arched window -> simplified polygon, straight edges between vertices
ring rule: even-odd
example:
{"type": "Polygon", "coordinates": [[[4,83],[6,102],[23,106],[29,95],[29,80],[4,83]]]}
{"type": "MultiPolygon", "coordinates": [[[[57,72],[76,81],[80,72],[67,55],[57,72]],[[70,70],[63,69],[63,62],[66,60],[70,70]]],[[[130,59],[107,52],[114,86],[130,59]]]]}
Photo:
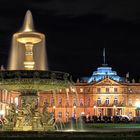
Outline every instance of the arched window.
{"type": "Polygon", "coordinates": [[[101,98],[98,98],[97,101],[97,105],[100,105],[101,103],[101,98]]]}
{"type": "Polygon", "coordinates": [[[107,106],[109,103],[109,98],[106,98],[106,102],[105,102],[107,106]]]}

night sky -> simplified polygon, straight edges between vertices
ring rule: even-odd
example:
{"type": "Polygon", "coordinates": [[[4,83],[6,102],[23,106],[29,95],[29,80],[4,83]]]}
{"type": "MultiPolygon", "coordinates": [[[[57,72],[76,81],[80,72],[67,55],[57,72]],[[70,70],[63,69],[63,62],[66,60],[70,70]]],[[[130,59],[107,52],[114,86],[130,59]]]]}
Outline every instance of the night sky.
{"type": "Polygon", "coordinates": [[[25,1],[19,0],[4,0],[0,2],[0,65],[7,66],[12,35],[20,29],[22,25],[26,11],[29,9],[32,13],[36,30],[45,34],[46,36],[46,44],[49,66],[50,70],[64,71],[69,73],[73,75],[74,79],[83,76],[88,76],[92,75],[92,72],[103,63],[102,50],[106,47],[106,60],[109,66],[113,67],[113,70],[117,71],[120,76],[125,76],[128,71],[130,74],[130,78],[140,79],[140,0],[37,0],[23,0],[25,1]]]}

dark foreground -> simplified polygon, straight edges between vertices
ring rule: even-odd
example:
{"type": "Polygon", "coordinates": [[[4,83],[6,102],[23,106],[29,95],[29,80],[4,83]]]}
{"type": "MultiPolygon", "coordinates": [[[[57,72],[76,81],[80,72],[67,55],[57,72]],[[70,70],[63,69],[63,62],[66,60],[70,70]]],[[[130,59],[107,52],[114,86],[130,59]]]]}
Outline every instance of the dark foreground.
{"type": "Polygon", "coordinates": [[[86,140],[84,139],[93,140],[129,140],[139,140],[140,138],[140,129],[138,128],[131,129],[125,128],[120,128],[118,129],[98,129],[91,131],[64,131],[46,132],[35,132],[29,131],[27,132],[23,131],[25,132],[18,131],[20,132],[10,131],[0,131],[0,140],[27,140],[31,139],[36,140],[68,140],[86,140]]]}

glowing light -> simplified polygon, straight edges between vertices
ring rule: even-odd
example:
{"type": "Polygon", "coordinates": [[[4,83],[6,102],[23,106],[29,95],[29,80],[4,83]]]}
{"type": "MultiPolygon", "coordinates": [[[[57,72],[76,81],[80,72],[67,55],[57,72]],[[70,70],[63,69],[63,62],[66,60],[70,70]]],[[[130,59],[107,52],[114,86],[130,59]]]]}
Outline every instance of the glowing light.
{"type": "Polygon", "coordinates": [[[76,106],[73,106],[74,109],[76,109],[76,106]]]}
{"type": "Polygon", "coordinates": [[[113,108],[116,108],[116,105],[114,105],[113,108]]]}
{"type": "Polygon", "coordinates": [[[136,108],[140,108],[140,101],[136,101],[136,108]]]}
{"type": "Polygon", "coordinates": [[[93,107],[96,108],[96,106],[93,107]]]}

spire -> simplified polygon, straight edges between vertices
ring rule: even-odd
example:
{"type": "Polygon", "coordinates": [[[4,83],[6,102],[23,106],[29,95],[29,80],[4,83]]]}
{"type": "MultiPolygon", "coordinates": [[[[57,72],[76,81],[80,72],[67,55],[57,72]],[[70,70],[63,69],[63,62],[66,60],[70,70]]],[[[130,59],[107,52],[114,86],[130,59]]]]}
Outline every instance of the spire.
{"type": "Polygon", "coordinates": [[[24,20],[24,22],[22,30],[25,32],[35,31],[34,30],[33,19],[32,14],[30,10],[27,10],[24,20]]]}
{"type": "Polygon", "coordinates": [[[106,66],[107,66],[105,59],[105,48],[103,48],[103,64],[101,65],[106,66]]]}

